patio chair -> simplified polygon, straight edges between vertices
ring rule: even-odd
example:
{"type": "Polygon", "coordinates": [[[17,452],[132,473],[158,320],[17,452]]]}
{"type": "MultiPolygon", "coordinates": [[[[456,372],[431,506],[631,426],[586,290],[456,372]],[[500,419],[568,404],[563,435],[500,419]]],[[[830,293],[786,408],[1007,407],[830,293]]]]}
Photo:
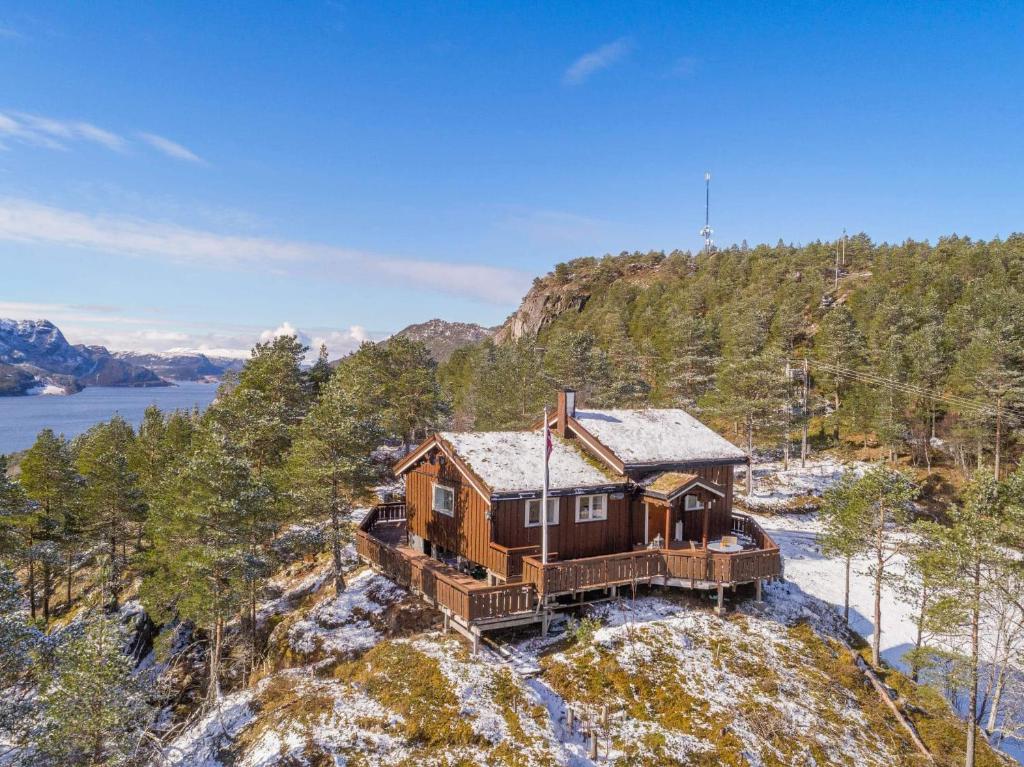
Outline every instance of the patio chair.
{"type": "Polygon", "coordinates": [[[738,540],[736,536],[730,536],[723,536],[721,539],[721,545],[724,547],[734,546],[738,545],[738,540]]]}

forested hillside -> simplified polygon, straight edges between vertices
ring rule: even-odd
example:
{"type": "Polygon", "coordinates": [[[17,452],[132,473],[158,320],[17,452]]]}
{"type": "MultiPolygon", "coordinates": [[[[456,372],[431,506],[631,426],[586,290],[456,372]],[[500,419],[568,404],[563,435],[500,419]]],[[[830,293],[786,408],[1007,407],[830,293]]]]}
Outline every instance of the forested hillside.
{"type": "Polygon", "coordinates": [[[453,399],[456,424],[481,428],[517,427],[536,417],[555,384],[576,386],[583,406],[676,405],[695,409],[743,445],[779,448],[785,436],[798,441],[803,419],[814,420],[812,438],[828,441],[851,437],[880,446],[889,456],[906,455],[919,465],[930,465],[937,445],[966,473],[972,466],[1006,464],[1005,452],[1014,450],[1024,386],[1024,235],[985,242],[952,236],[935,243],[875,244],[863,233],[838,244],[737,246],[704,254],[650,252],[577,259],[536,280],[522,306],[491,341],[456,351],[439,373],[453,399]],[[808,408],[802,406],[803,359],[809,362],[808,408]]]}

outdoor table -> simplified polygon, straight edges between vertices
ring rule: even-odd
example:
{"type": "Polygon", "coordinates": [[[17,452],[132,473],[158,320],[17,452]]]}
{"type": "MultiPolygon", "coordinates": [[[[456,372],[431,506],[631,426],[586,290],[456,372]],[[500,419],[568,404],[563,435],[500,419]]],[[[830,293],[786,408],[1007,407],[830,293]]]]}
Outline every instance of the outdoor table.
{"type": "Polygon", "coordinates": [[[742,545],[736,544],[728,545],[724,545],[719,541],[715,541],[713,542],[709,542],[707,548],[710,551],[720,553],[736,553],[742,551],[743,549],[742,545]]]}

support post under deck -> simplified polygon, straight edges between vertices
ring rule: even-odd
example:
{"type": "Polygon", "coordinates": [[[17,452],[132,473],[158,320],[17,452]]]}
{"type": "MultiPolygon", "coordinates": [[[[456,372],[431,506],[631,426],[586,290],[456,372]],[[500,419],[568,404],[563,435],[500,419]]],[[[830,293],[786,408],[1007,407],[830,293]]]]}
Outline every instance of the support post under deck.
{"type": "Polygon", "coordinates": [[[717,585],[717,602],[715,610],[717,616],[721,616],[724,611],[724,589],[723,585],[720,581],[717,585]]]}

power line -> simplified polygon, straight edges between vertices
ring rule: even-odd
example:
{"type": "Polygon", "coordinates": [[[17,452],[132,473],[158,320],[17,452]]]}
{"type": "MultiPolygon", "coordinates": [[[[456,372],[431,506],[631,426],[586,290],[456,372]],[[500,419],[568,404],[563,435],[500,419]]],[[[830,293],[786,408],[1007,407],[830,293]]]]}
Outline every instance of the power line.
{"type": "MultiPolygon", "coordinates": [[[[1024,410],[1002,405],[997,407],[988,403],[955,395],[938,393],[916,385],[889,378],[867,371],[862,371],[818,361],[809,361],[809,364],[826,371],[852,379],[861,383],[878,385],[909,394],[923,397],[980,413],[993,415],[1004,414],[1024,418],[1024,410]]],[[[802,357],[799,361],[804,362],[802,357]]]]}

